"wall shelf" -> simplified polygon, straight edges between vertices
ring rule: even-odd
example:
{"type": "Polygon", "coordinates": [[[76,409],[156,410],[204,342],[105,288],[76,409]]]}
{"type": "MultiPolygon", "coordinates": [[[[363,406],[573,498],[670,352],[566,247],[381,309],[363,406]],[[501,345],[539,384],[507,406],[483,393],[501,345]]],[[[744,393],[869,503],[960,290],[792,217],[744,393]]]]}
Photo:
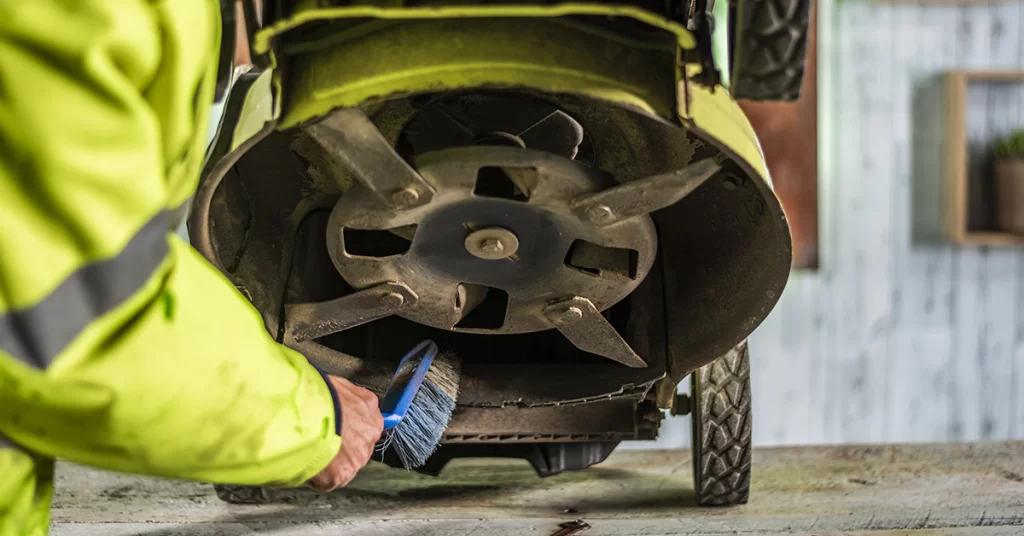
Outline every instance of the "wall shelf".
{"type": "Polygon", "coordinates": [[[1024,236],[996,230],[983,221],[991,216],[990,199],[979,193],[985,191],[988,174],[978,171],[984,169],[984,164],[975,160],[984,158],[989,143],[976,148],[975,154],[969,154],[970,144],[968,137],[969,127],[969,87],[978,84],[1013,84],[1017,81],[1024,90],[1024,71],[1006,70],[984,71],[953,71],[947,74],[946,133],[947,152],[946,157],[946,205],[945,224],[947,237],[954,242],[964,245],[1005,246],[1024,246],[1024,236]]]}

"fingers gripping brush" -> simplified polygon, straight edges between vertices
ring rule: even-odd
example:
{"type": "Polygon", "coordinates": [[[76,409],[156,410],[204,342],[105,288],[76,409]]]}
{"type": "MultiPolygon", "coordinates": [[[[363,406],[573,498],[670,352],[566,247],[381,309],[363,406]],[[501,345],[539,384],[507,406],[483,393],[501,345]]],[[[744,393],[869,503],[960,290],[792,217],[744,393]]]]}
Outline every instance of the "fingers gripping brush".
{"type": "Polygon", "coordinates": [[[404,467],[409,469],[421,466],[437,448],[442,435],[450,420],[456,404],[460,372],[458,362],[454,355],[449,353],[439,354],[438,346],[432,341],[428,340],[419,344],[404,356],[380,404],[381,412],[384,418],[384,432],[381,449],[394,448],[404,467]]]}

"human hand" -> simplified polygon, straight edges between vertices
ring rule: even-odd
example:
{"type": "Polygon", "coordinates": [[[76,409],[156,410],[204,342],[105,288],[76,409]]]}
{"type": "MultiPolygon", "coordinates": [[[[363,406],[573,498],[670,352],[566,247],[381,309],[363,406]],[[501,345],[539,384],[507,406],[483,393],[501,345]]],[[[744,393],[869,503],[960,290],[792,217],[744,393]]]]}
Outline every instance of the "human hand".
{"type": "Polygon", "coordinates": [[[337,394],[342,415],[341,433],[342,437],[342,446],[335,458],[319,473],[307,482],[314,489],[321,492],[327,492],[347,485],[370,459],[383,431],[383,418],[379,409],[379,401],[377,395],[366,389],[353,384],[346,379],[338,376],[328,375],[328,379],[337,394]]]}

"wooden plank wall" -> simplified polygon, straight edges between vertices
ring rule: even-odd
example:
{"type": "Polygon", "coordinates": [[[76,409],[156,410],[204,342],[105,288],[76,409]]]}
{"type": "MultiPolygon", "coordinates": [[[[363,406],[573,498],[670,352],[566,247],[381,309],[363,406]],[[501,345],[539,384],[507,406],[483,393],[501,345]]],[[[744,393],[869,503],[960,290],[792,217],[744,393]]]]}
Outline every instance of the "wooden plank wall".
{"type": "MultiPolygon", "coordinates": [[[[940,239],[943,204],[944,142],[943,74],[952,69],[1024,69],[1024,1],[955,5],[819,0],[820,34],[820,188],[822,268],[818,273],[794,273],[778,307],[751,338],[756,443],[760,445],[837,443],[953,441],[1024,438],[1024,250],[950,246],[940,239]]],[[[1024,123],[1024,83],[970,86],[967,133],[975,152],[992,137],[1024,123]]],[[[658,447],[680,447],[689,445],[688,418],[666,420],[658,447]]]]}

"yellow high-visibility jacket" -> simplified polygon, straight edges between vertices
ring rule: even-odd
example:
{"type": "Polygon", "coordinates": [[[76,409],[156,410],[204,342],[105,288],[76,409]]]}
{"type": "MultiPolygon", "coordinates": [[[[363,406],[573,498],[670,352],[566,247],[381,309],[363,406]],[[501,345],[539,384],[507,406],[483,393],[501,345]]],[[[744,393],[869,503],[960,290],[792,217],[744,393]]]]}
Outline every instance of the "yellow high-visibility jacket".
{"type": "Polygon", "coordinates": [[[325,467],[341,447],[334,401],[321,375],[299,354],[281,346],[268,335],[257,312],[231,284],[171,230],[171,214],[192,196],[203,157],[220,34],[217,0],[0,0],[0,536],[45,535],[54,457],[115,470],[239,484],[299,485],[325,467]]]}

